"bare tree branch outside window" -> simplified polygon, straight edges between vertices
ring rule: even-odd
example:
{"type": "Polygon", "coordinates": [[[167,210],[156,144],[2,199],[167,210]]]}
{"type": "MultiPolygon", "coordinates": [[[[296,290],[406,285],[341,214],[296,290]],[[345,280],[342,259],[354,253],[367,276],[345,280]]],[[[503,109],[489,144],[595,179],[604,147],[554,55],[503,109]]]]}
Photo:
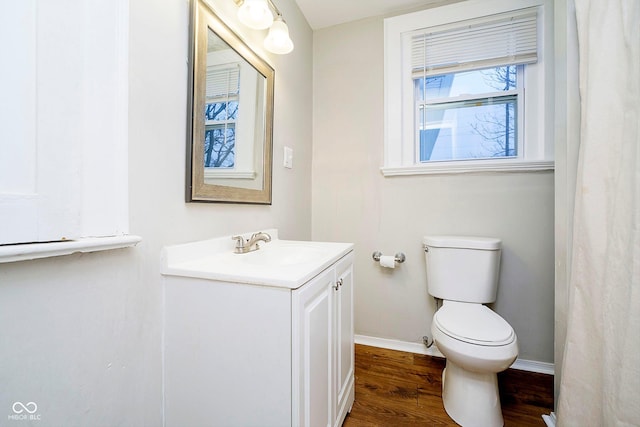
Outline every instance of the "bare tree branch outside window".
{"type": "MultiPolygon", "coordinates": [[[[503,104],[503,113],[499,115],[495,113],[482,114],[476,115],[477,122],[471,125],[475,132],[484,139],[483,148],[489,153],[491,157],[509,157],[517,155],[516,128],[516,105],[515,101],[507,102],[499,99],[495,102],[503,104]]],[[[516,89],[517,67],[513,65],[495,68],[482,73],[487,84],[499,91],[506,91],[516,89]]]]}
{"type": "Polygon", "coordinates": [[[204,147],[205,167],[216,168],[231,168],[235,166],[235,121],[238,111],[238,102],[232,101],[207,104],[205,108],[205,121],[217,121],[221,122],[211,125],[207,125],[205,131],[205,142],[204,147]]]}

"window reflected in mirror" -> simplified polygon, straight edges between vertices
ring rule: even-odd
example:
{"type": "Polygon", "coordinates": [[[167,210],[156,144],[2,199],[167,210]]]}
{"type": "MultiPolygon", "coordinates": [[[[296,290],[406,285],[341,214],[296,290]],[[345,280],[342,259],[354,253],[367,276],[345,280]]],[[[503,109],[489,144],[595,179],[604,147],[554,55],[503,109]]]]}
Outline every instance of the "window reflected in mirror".
{"type": "Polygon", "coordinates": [[[205,115],[205,123],[204,168],[235,169],[236,121],[238,116],[239,82],[240,70],[239,63],[233,64],[213,65],[207,67],[207,77],[205,115]]]}

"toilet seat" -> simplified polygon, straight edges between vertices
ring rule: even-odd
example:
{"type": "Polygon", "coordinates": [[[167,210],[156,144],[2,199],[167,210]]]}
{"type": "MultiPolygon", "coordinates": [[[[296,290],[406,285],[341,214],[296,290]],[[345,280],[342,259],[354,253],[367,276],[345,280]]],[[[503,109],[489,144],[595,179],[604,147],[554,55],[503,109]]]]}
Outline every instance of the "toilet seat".
{"type": "Polygon", "coordinates": [[[515,333],[509,323],[496,313],[484,305],[480,304],[445,301],[444,305],[436,312],[433,319],[434,325],[445,334],[454,339],[472,344],[486,346],[501,346],[511,344],[515,339],[515,333]]]}

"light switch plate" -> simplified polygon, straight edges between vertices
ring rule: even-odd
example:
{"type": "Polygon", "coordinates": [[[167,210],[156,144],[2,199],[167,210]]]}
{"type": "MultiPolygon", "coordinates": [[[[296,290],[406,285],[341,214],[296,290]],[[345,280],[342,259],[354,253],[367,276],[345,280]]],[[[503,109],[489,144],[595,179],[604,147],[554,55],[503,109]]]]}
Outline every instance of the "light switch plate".
{"type": "Polygon", "coordinates": [[[283,164],[285,168],[287,168],[291,169],[293,166],[293,149],[289,147],[285,146],[284,149],[284,159],[283,164]]]}

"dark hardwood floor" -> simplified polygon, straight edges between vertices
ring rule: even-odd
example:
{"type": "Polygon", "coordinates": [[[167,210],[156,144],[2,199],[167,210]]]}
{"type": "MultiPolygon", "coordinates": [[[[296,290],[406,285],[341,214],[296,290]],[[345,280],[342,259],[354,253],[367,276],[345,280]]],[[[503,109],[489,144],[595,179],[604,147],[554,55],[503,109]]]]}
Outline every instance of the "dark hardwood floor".
{"type": "MultiPolygon", "coordinates": [[[[441,399],[441,374],[445,364],[445,359],[360,345],[356,345],[355,366],[355,402],[351,412],[345,420],[343,427],[374,426],[457,426],[446,414],[441,399]]],[[[542,414],[549,414],[553,409],[553,376],[510,369],[502,373],[498,374],[502,409],[506,427],[545,427],[542,414]]]]}

